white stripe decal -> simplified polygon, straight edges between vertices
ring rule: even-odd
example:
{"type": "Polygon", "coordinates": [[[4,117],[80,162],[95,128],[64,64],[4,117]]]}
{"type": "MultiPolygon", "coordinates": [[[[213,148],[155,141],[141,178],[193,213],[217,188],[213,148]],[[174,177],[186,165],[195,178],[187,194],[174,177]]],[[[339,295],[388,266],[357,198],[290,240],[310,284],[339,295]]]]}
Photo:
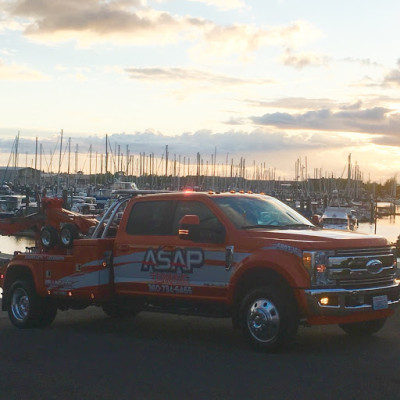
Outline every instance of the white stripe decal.
{"type": "Polygon", "coordinates": [[[102,270],[81,274],[75,274],[67,276],[57,280],[45,279],[45,285],[48,290],[61,289],[67,290],[70,289],[79,289],[87,287],[102,285],[106,285],[109,281],[109,269],[102,269],[102,270]]]}
{"type": "Polygon", "coordinates": [[[276,243],[269,246],[263,247],[263,250],[280,250],[289,253],[293,254],[299,257],[302,257],[302,251],[299,249],[295,247],[281,243],[276,243]]]}
{"type": "MultiPolygon", "coordinates": [[[[114,258],[114,283],[141,283],[154,282],[154,276],[152,272],[146,271],[141,271],[142,262],[144,258],[145,252],[138,252],[125,255],[114,258]]],[[[183,274],[179,272],[174,273],[176,280],[175,284],[182,284],[202,286],[227,286],[235,267],[227,271],[224,265],[218,265],[208,264],[198,268],[194,269],[192,273],[183,274]]],[[[76,273],[56,280],[48,279],[45,280],[45,285],[48,290],[70,290],[101,285],[105,285],[109,283],[109,268],[103,268],[96,271],[85,273],[76,273]]],[[[225,261],[225,252],[217,251],[205,251],[205,259],[211,261],[225,261]]],[[[81,266],[82,269],[102,265],[103,259],[87,262],[81,266]]],[[[251,254],[249,253],[234,253],[234,264],[238,263],[251,254]]],[[[171,279],[169,272],[163,273],[157,273],[157,279],[161,279],[165,276],[167,281],[171,279]]]]}

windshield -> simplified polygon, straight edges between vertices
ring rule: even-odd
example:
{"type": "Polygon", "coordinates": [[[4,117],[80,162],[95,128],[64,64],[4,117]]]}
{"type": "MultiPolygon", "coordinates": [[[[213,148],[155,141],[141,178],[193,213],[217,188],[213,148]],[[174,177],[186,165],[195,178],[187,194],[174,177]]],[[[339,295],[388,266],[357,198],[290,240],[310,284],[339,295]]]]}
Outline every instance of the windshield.
{"type": "Polygon", "coordinates": [[[1,203],[0,208],[1,206],[1,211],[5,212],[6,211],[14,211],[17,207],[17,201],[9,198],[10,199],[0,199],[1,203]]]}
{"type": "Polygon", "coordinates": [[[278,200],[274,198],[254,195],[250,197],[246,196],[241,197],[236,195],[222,197],[212,197],[213,201],[220,207],[223,212],[238,229],[263,228],[279,229],[282,228],[315,228],[309,221],[294,210],[278,200]]]}
{"type": "Polygon", "coordinates": [[[323,220],[323,224],[346,224],[347,226],[348,221],[347,219],[339,218],[324,218],[323,220]]]}

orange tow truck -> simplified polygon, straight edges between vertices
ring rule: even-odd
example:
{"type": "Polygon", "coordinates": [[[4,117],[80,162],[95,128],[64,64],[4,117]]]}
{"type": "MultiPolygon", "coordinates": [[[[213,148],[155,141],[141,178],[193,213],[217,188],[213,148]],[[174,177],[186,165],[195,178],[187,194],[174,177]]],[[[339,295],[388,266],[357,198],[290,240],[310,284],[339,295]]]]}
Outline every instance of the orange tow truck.
{"type": "MultiPolygon", "coordinates": [[[[24,253],[16,252],[11,261],[0,269],[0,285],[3,289],[3,310],[8,312],[11,322],[18,328],[45,327],[52,323],[58,310],[81,308],[91,305],[100,306],[107,315],[114,317],[132,316],[143,310],[218,317],[231,317],[235,328],[240,328],[250,343],[262,351],[276,350],[293,343],[299,325],[338,324],[346,333],[354,335],[370,335],[380,330],[399,302],[399,285],[396,281],[397,266],[394,250],[384,238],[350,232],[323,230],[315,226],[295,211],[276,199],[265,195],[234,193],[154,193],[135,191],[134,196],[124,195],[114,202],[95,226],[93,221],[83,223],[85,216],[66,218],[64,209],[58,210],[59,221],[52,210],[52,235],[38,235],[37,246],[24,253]]],[[[0,231],[7,234],[7,224],[0,222],[0,231]]],[[[41,232],[50,224],[45,218],[41,232]]]]}

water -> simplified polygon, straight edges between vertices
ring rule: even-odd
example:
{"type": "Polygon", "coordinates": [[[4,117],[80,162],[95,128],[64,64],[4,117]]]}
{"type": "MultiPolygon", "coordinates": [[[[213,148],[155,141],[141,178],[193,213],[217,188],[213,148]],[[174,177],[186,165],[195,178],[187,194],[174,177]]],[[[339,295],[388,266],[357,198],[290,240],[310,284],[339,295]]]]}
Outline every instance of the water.
{"type": "Polygon", "coordinates": [[[35,242],[33,238],[29,237],[19,236],[9,236],[11,237],[5,236],[0,236],[0,253],[13,254],[15,250],[16,251],[25,251],[25,248],[34,246],[35,242]]]}
{"type": "MultiPolygon", "coordinates": [[[[382,218],[377,221],[376,230],[376,235],[386,237],[390,242],[395,243],[400,233],[400,216],[397,216],[397,218],[391,217],[382,218]]],[[[12,254],[16,251],[25,251],[25,248],[34,246],[34,239],[30,237],[25,237],[21,236],[15,237],[0,236],[0,253],[12,254]]],[[[360,223],[357,232],[371,234],[375,234],[375,225],[367,223],[360,223]]]]}
{"type": "MultiPolygon", "coordinates": [[[[397,240],[397,238],[400,234],[400,216],[396,217],[387,217],[381,218],[377,220],[376,229],[376,235],[386,237],[390,242],[395,243],[397,240]]],[[[375,234],[375,225],[367,223],[360,223],[357,233],[358,232],[362,233],[375,234]]]]}

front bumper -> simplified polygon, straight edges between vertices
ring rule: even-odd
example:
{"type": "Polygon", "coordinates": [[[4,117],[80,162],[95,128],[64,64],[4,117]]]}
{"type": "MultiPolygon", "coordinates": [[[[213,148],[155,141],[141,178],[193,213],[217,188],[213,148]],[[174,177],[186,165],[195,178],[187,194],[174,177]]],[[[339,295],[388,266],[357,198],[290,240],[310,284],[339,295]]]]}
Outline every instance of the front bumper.
{"type": "Polygon", "coordinates": [[[313,289],[305,290],[305,294],[310,314],[318,316],[345,316],[361,312],[395,308],[400,302],[400,289],[399,284],[395,283],[389,286],[368,288],[350,289],[334,288],[336,289],[313,289]],[[387,296],[387,307],[385,303],[376,301],[377,296],[387,296]],[[328,304],[322,304],[321,299],[328,299],[328,304]]]}

